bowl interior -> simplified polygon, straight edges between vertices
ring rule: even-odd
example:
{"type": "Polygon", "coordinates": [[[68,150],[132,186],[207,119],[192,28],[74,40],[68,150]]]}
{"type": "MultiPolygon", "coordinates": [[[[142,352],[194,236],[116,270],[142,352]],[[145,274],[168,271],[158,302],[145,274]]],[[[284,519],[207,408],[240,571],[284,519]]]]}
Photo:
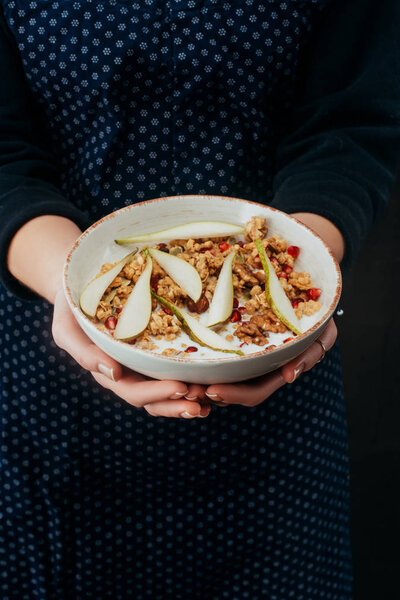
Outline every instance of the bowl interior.
{"type": "MultiPolygon", "coordinates": [[[[131,247],[117,245],[113,239],[132,235],[147,233],[198,220],[212,220],[229,222],[242,225],[253,216],[266,217],[268,226],[268,236],[276,234],[286,239],[290,244],[299,246],[302,250],[296,261],[296,270],[308,271],[314,284],[323,290],[320,299],[323,308],[312,316],[303,316],[300,322],[304,332],[303,337],[310,329],[329,318],[338,302],[341,286],[341,279],[339,267],[327,247],[312,231],[284,213],[269,207],[239,199],[211,196],[179,196],[153,200],[136,204],[117,211],[99,221],[84,232],[75,245],[67,261],[64,274],[67,293],[73,310],[95,327],[79,310],[79,297],[84,287],[99,271],[103,263],[117,261],[128,253],[131,247]]],[[[191,360],[201,360],[213,358],[234,359],[236,355],[230,355],[205,348],[196,357],[191,356],[191,360]]],[[[170,347],[173,343],[161,341],[158,345],[161,351],[164,347],[170,347]]],[[[274,344],[274,334],[270,335],[269,343],[274,344]]],[[[141,351],[133,346],[128,347],[133,352],[141,351]]]]}

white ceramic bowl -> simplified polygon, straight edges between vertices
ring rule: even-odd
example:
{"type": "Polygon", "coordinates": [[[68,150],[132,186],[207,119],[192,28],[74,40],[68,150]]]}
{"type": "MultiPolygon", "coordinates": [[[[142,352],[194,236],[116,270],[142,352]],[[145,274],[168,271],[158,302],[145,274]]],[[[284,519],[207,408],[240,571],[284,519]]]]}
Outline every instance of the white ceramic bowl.
{"type": "Polygon", "coordinates": [[[262,375],[275,369],[299,355],[318,338],[334,311],[341,293],[341,275],[339,267],[330,250],[316,234],[295,219],[282,212],[267,206],[239,199],[216,196],[175,196],[138,203],[119,210],[103,218],[84,232],[72,248],[67,258],[64,271],[64,288],[67,300],[79,324],[92,341],[111,357],[128,367],[152,378],[180,380],[187,382],[208,384],[240,381],[262,375]],[[310,317],[302,317],[301,324],[305,333],[273,350],[262,350],[243,356],[218,353],[208,349],[185,358],[163,356],[114,339],[100,330],[84,315],[79,307],[79,297],[86,283],[97,274],[103,262],[114,262],[127,254],[129,247],[121,247],[114,243],[114,239],[140,233],[147,233],[198,220],[212,220],[230,222],[241,225],[248,221],[253,216],[267,217],[268,236],[278,234],[285,238],[290,244],[299,246],[302,250],[296,261],[296,270],[304,270],[310,273],[314,285],[322,289],[320,311],[310,317]]]}

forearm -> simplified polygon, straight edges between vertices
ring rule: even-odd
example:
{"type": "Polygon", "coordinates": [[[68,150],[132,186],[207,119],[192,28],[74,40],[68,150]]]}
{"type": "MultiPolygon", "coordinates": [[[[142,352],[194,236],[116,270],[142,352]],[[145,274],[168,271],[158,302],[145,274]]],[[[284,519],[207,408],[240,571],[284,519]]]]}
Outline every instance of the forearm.
{"type": "Polygon", "coordinates": [[[49,301],[54,302],[55,295],[62,285],[62,271],[64,262],[69,251],[75,241],[79,236],[81,232],[77,225],[72,221],[64,217],[51,215],[44,215],[31,220],[18,230],[12,240],[9,248],[7,260],[8,268],[14,277],[49,301]]]}
{"type": "Polygon", "coordinates": [[[329,220],[315,213],[300,212],[298,213],[293,213],[290,215],[302,222],[319,235],[332,251],[337,261],[340,263],[343,258],[345,250],[345,244],[343,236],[339,229],[329,220]]]}

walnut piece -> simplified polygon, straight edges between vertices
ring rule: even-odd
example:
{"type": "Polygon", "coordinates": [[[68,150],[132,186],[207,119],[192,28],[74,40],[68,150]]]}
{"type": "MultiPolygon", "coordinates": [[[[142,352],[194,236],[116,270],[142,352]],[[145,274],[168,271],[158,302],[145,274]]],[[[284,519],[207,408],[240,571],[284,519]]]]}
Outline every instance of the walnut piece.
{"type": "Polygon", "coordinates": [[[255,315],[251,317],[250,322],[256,324],[263,333],[267,331],[275,333],[284,333],[287,328],[279,319],[271,309],[266,314],[262,315],[255,315]]]}
{"type": "Polygon", "coordinates": [[[242,342],[250,344],[255,344],[261,346],[265,345],[268,340],[268,335],[263,334],[254,322],[249,321],[240,324],[236,330],[234,335],[238,337],[242,342]]]}

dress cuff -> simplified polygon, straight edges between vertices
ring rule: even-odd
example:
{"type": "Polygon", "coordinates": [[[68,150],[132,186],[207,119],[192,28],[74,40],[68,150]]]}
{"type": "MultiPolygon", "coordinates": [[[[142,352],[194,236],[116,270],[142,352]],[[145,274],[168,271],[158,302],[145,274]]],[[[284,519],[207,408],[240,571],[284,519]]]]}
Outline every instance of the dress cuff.
{"type": "Polygon", "coordinates": [[[366,191],[353,182],[347,184],[347,178],[330,174],[330,177],[323,176],[320,172],[311,172],[290,176],[283,181],[275,193],[272,206],[287,213],[302,212],[308,212],[320,215],[330,220],[342,233],[345,243],[345,254],[340,266],[343,271],[347,271],[353,263],[360,249],[362,241],[369,228],[369,222],[373,217],[372,205],[366,191]]]}

